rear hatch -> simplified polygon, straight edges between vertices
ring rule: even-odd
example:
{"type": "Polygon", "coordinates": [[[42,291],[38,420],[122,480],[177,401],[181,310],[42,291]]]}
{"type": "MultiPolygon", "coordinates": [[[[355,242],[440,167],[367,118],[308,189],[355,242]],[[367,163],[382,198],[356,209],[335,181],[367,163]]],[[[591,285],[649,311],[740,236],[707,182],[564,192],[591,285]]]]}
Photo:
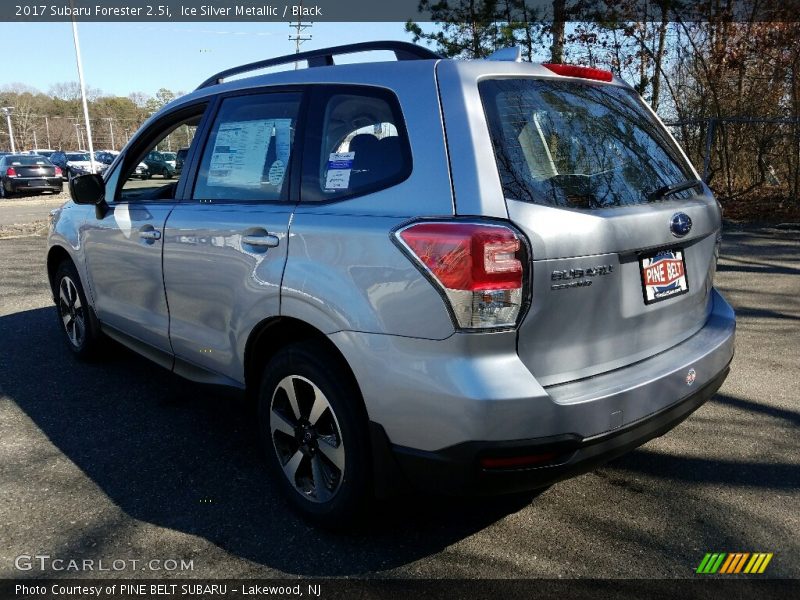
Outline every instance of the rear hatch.
{"type": "Polygon", "coordinates": [[[540,79],[518,77],[482,80],[479,87],[509,218],[526,236],[531,246],[531,305],[519,329],[518,353],[543,386],[563,383],[619,368],[655,355],[688,338],[703,326],[711,309],[709,293],[715,269],[720,216],[718,206],[665,129],[631,88],[571,78],[540,79]]]}

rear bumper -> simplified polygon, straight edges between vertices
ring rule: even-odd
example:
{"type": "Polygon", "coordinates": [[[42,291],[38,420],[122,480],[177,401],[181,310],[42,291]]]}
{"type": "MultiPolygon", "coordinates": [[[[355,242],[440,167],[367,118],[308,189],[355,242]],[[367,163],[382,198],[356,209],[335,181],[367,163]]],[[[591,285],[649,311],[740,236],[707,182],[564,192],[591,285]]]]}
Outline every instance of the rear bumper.
{"type": "Polygon", "coordinates": [[[399,466],[399,474],[415,487],[445,493],[468,494],[492,494],[507,493],[539,488],[591,470],[671,430],[714,395],[726,378],[729,370],[727,365],[716,377],[671,406],[653,415],[605,434],[587,438],[566,434],[549,438],[503,442],[468,442],[434,452],[425,452],[397,446],[392,447],[393,456],[399,466]],[[480,460],[512,458],[521,456],[550,457],[545,464],[524,468],[484,468],[480,460]]]}
{"type": "Polygon", "coordinates": [[[669,430],[714,394],[726,377],[734,352],[735,314],[719,293],[711,290],[709,318],[698,332],[670,349],[626,367],[584,379],[543,388],[518,357],[514,332],[476,335],[456,334],[442,341],[341,331],[329,337],[341,350],[357,377],[373,427],[372,436],[377,461],[375,475],[386,484],[406,478],[424,488],[455,490],[510,490],[543,486],[606,461],[669,430]],[[527,469],[480,469],[480,458],[495,456],[499,458],[553,452],[553,460],[527,469]]]}
{"type": "Polygon", "coordinates": [[[61,191],[63,187],[63,183],[61,177],[54,177],[50,178],[19,178],[7,179],[5,186],[7,191],[11,193],[16,193],[30,191],[61,191]],[[35,184],[31,185],[32,180],[35,184]]]}

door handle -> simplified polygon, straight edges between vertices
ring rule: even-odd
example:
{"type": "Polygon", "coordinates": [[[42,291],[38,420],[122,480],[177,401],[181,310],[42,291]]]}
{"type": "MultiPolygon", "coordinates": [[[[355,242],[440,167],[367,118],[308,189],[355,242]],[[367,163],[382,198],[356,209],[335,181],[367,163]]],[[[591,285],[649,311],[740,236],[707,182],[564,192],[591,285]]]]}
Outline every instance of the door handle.
{"type": "Polygon", "coordinates": [[[242,243],[247,245],[272,248],[279,245],[279,240],[278,236],[270,234],[254,235],[242,235],[242,243]]]}
{"type": "Polygon", "coordinates": [[[147,240],[159,240],[161,237],[161,232],[157,230],[144,230],[139,232],[140,238],[147,240]]]}

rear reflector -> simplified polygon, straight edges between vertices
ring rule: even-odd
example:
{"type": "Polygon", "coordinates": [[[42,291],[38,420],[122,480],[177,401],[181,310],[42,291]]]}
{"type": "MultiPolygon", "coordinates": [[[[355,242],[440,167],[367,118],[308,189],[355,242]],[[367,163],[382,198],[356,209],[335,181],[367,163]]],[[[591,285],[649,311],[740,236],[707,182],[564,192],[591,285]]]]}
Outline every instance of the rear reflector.
{"type": "Polygon", "coordinates": [[[613,74],[609,71],[588,67],[574,65],[550,63],[544,63],[541,65],[559,75],[587,79],[609,82],[613,80],[613,74]]]}
{"type": "Polygon", "coordinates": [[[498,469],[521,468],[541,465],[552,462],[561,455],[553,452],[539,454],[509,457],[485,457],[480,459],[480,466],[485,469],[498,469]]]}

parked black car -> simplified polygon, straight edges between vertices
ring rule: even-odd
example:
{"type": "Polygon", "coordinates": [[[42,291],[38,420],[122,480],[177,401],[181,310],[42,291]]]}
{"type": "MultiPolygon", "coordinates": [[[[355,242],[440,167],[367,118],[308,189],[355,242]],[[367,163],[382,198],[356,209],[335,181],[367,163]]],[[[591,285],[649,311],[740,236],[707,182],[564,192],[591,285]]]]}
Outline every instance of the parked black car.
{"type": "Polygon", "coordinates": [[[44,191],[61,192],[63,187],[60,168],[51,163],[46,157],[35,155],[21,155],[11,154],[0,157],[0,198],[5,198],[14,194],[26,192],[39,193],[44,191]]]}
{"type": "Polygon", "coordinates": [[[156,151],[151,151],[146,156],[143,161],[147,166],[151,175],[160,175],[166,179],[170,179],[176,175],[176,169],[171,166],[160,152],[156,151]]]}

